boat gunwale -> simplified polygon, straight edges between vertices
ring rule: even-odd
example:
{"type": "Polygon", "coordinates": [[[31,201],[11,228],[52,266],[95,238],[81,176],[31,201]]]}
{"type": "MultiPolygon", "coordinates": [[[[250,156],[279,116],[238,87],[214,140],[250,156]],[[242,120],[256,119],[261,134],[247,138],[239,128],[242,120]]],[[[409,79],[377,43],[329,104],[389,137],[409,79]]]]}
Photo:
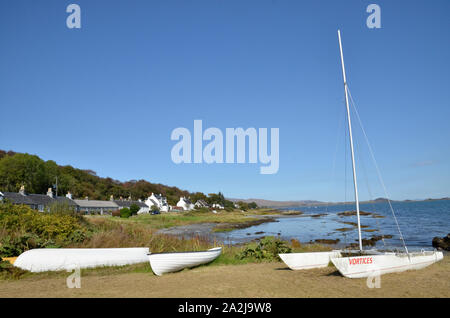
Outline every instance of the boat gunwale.
{"type": "Polygon", "coordinates": [[[173,254],[178,254],[195,253],[200,253],[211,252],[215,252],[223,249],[221,248],[223,247],[216,247],[211,249],[200,251],[188,251],[182,252],[184,251],[176,252],[169,252],[151,253],[147,253],[148,256],[152,255],[173,254]]]}

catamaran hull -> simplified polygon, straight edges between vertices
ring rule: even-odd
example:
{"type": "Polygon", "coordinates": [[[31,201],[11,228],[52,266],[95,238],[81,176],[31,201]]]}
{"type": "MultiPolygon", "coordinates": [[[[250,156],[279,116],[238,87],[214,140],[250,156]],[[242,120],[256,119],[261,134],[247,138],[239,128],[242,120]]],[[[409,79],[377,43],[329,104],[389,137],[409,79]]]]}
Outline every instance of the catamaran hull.
{"type": "Polygon", "coordinates": [[[149,254],[148,257],[151,267],[153,271],[156,275],[160,276],[166,273],[179,271],[185,268],[193,267],[211,262],[217,258],[221,254],[222,248],[218,247],[206,251],[194,252],[161,253],[157,254],[149,254]]]}
{"type": "Polygon", "coordinates": [[[350,278],[361,278],[375,276],[390,273],[421,269],[443,259],[443,252],[418,252],[416,253],[403,254],[389,253],[378,255],[369,255],[353,257],[334,258],[331,260],[335,266],[343,276],[350,278]]]}
{"type": "Polygon", "coordinates": [[[328,266],[330,260],[337,257],[341,257],[340,251],[337,250],[329,252],[323,252],[301,253],[292,253],[278,254],[283,261],[290,269],[295,270],[309,269],[316,268],[320,268],[328,266]]]}

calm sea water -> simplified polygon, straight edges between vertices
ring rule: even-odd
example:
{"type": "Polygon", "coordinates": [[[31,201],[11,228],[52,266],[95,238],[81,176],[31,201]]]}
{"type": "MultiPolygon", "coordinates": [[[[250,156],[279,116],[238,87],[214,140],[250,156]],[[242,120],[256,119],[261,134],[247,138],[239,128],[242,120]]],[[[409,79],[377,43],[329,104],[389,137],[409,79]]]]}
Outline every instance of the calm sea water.
{"type": "MultiPolygon", "coordinates": [[[[248,228],[221,234],[221,239],[232,244],[251,240],[266,235],[278,236],[285,240],[296,239],[302,242],[308,242],[317,239],[340,239],[340,245],[357,242],[358,235],[356,227],[341,222],[357,222],[356,216],[338,216],[337,212],[356,210],[354,205],[311,206],[307,207],[291,207],[285,210],[297,210],[305,212],[303,217],[278,218],[278,222],[266,223],[248,228]],[[343,232],[336,230],[340,228],[351,228],[351,230],[343,232]],[[322,213],[326,215],[319,217],[310,217],[322,213]]],[[[404,202],[392,202],[393,207],[406,244],[410,248],[430,248],[433,237],[437,236],[442,237],[450,233],[450,200],[442,200],[438,201],[404,202]]],[[[361,216],[361,224],[369,227],[364,229],[372,229],[377,231],[371,232],[362,232],[363,238],[369,238],[375,235],[393,235],[392,239],[379,240],[376,247],[402,247],[398,230],[387,202],[370,204],[361,204],[360,209],[367,212],[373,212],[385,217],[383,218],[374,218],[370,216],[361,216]]]]}

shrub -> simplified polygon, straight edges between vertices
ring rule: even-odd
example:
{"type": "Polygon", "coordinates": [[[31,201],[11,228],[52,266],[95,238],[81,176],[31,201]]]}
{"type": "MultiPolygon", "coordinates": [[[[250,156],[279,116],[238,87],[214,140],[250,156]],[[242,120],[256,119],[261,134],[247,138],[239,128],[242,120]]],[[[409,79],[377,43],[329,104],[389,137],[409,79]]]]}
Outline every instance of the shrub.
{"type": "Polygon", "coordinates": [[[129,209],[131,213],[131,215],[136,215],[137,213],[140,209],[138,205],[134,204],[132,204],[129,209]]]}
{"type": "Polygon", "coordinates": [[[4,256],[17,256],[21,253],[31,248],[63,246],[75,242],[81,242],[90,235],[90,228],[82,217],[63,213],[55,213],[37,212],[24,205],[13,205],[9,203],[0,204],[0,254],[4,256]]]}
{"type": "Polygon", "coordinates": [[[132,214],[130,210],[130,209],[125,207],[120,210],[120,217],[123,218],[129,218],[132,214]]]}
{"type": "Polygon", "coordinates": [[[7,261],[3,261],[0,256],[0,278],[8,278],[17,279],[27,272],[27,271],[21,269],[17,267],[14,267],[11,263],[7,261]]]}
{"type": "Polygon", "coordinates": [[[114,210],[116,211],[112,211],[111,215],[114,217],[120,217],[120,210],[114,210]]]}
{"type": "Polygon", "coordinates": [[[247,247],[241,252],[237,256],[240,260],[247,258],[254,258],[260,260],[280,260],[278,253],[291,253],[291,248],[285,244],[287,243],[279,239],[272,236],[267,236],[260,241],[256,247],[251,246],[247,247]]]}

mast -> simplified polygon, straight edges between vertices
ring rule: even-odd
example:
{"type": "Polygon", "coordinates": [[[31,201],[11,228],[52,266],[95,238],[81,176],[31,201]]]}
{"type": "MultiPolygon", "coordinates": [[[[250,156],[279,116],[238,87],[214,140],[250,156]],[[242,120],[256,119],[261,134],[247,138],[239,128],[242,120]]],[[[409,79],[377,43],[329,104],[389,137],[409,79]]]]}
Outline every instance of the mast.
{"type": "Polygon", "coordinates": [[[348,88],[346,79],[346,75],[344,63],[343,52],[341,40],[340,30],[338,30],[338,35],[340,50],[341,61],[343,77],[345,94],[345,99],[347,114],[349,134],[350,143],[351,151],[352,164],[353,176],[354,188],[357,217],[358,230],[359,246],[361,252],[363,250],[362,243],[361,231],[360,218],[359,203],[357,182],[355,162],[353,142],[351,121],[348,97],[348,88]]]}

